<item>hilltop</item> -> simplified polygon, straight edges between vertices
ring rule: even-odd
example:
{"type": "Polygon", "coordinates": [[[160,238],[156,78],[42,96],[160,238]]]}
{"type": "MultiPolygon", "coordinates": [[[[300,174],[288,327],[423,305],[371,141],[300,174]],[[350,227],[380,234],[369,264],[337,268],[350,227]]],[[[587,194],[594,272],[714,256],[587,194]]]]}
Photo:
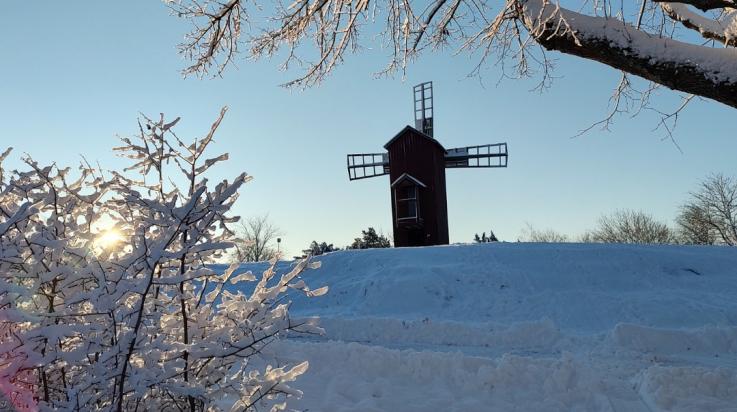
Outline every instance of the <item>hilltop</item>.
{"type": "MultiPolygon", "coordinates": [[[[292,309],[294,317],[320,316],[327,335],[322,338],[295,337],[278,343],[274,349],[296,359],[310,359],[310,369],[296,385],[305,391],[303,399],[289,403],[292,408],[314,411],[401,411],[452,410],[464,411],[513,410],[527,411],[578,410],[584,411],[737,410],[737,249],[725,247],[496,243],[434,247],[342,251],[320,256],[321,269],[308,272],[305,279],[312,287],[331,286],[328,295],[310,300],[294,295],[292,309]]],[[[264,264],[245,265],[256,273],[264,268],[264,264]]]]}

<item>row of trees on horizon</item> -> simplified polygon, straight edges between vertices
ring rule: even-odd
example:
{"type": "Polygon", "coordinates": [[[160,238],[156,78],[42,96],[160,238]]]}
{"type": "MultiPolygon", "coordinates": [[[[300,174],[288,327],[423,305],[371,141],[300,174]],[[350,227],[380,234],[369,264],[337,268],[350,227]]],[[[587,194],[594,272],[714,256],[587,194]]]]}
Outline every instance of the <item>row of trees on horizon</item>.
{"type": "Polygon", "coordinates": [[[686,200],[679,208],[679,212],[673,225],[658,220],[648,213],[638,210],[620,210],[600,217],[595,228],[588,231],[576,238],[550,229],[536,229],[528,224],[518,241],[539,242],[623,243],[656,244],[724,245],[731,246],[737,245],[737,179],[723,174],[711,174],[701,181],[695,191],[691,192],[686,200]]]}
{"type": "MultiPolygon", "coordinates": [[[[601,216],[594,227],[578,236],[573,236],[550,229],[538,229],[528,223],[516,240],[524,242],[554,242],[664,244],[722,245],[737,246],[737,179],[723,174],[713,174],[706,177],[681,205],[673,226],[661,221],[644,211],[628,209],[619,210],[601,216]]],[[[279,229],[269,221],[267,216],[258,216],[243,221],[240,228],[241,240],[233,260],[246,262],[265,261],[276,257],[280,251],[273,244],[280,234],[279,229]]],[[[343,249],[391,248],[391,240],[370,226],[343,249]]],[[[316,256],[342,249],[331,243],[314,240],[302,252],[302,256],[316,256]]],[[[500,241],[492,230],[474,235],[473,242],[483,243],[500,241]]]]}
{"type": "MultiPolygon", "coordinates": [[[[252,262],[267,261],[278,257],[280,253],[279,246],[281,231],[276,225],[270,222],[267,215],[248,218],[239,223],[239,237],[235,251],[232,256],[232,260],[238,262],[252,262]],[[275,241],[278,246],[273,246],[275,241]]],[[[352,243],[344,247],[344,249],[357,249],[388,248],[392,246],[389,238],[372,227],[368,227],[366,230],[362,230],[361,235],[355,238],[352,243]]],[[[302,255],[294,258],[303,258],[309,256],[317,256],[326,253],[341,250],[332,243],[313,241],[302,251],[302,255]]]]}

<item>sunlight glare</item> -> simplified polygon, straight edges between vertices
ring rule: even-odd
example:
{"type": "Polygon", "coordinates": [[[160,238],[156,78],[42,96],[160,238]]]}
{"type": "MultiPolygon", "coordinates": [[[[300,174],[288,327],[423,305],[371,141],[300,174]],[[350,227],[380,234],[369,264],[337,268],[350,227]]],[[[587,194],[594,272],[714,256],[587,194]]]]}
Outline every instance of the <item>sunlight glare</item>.
{"type": "Polygon", "coordinates": [[[93,225],[93,231],[97,233],[94,243],[98,247],[104,250],[107,250],[115,247],[120,244],[123,239],[123,234],[116,224],[117,223],[114,219],[107,215],[102,215],[93,225]]]}
{"type": "Polygon", "coordinates": [[[98,236],[96,241],[97,245],[104,249],[108,249],[115,246],[122,240],[121,232],[114,228],[112,228],[103,232],[98,236]]]}

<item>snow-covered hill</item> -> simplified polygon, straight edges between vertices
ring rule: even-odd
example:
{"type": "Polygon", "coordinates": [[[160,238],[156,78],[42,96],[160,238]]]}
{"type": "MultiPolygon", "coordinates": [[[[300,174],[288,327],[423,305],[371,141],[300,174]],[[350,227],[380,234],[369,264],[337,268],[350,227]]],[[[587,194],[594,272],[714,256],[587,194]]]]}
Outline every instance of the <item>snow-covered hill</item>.
{"type": "Polygon", "coordinates": [[[295,359],[310,359],[310,369],[296,385],[305,391],[303,399],[291,402],[290,407],[313,411],[593,411],[737,411],[737,249],[722,247],[643,246],[515,243],[337,252],[319,257],[323,268],[306,274],[310,286],[330,285],[328,295],[310,300],[295,296],[292,312],[296,317],[320,316],[328,335],[323,339],[298,338],[280,342],[274,349],[295,359]]]}

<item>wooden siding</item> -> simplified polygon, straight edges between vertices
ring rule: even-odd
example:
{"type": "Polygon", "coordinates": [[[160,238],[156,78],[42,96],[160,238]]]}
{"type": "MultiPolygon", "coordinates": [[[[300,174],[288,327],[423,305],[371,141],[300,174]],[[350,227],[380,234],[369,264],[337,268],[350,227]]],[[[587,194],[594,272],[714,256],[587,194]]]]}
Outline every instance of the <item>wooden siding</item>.
{"type": "Polygon", "coordinates": [[[392,215],[395,247],[449,244],[445,172],[445,151],[439,143],[411,128],[405,128],[398,136],[387,144],[386,148],[389,154],[390,176],[390,182],[396,181],[402,174],[407,173],[425,184],[427,188],[419,188],[419,216],[421,220],[418,224],[398,224],[394,189],[391,189],[392,215]]]}

